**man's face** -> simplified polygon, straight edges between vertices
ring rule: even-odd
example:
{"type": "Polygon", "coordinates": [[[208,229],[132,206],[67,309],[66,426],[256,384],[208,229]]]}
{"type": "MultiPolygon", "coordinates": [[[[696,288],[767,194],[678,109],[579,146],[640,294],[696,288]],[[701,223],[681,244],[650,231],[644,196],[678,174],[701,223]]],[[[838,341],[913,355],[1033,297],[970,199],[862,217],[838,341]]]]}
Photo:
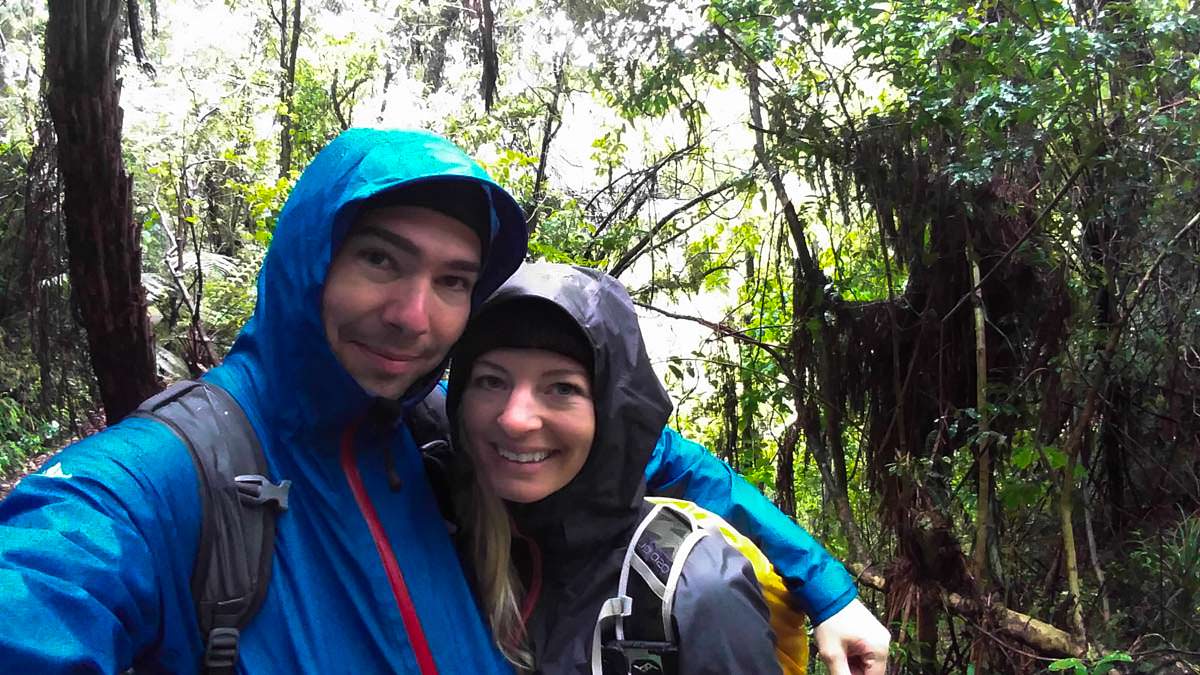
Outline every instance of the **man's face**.
{"type": "Polygon", "coordinates": [[[330,266],[323,292],[322,316],[327,339],[337,359],[363,389],[376,396],[395,399],[438,366],[464,330],[469,317],[472,293],[480,272],[480,241],[476,233],[461,221],[427,208],[399,206],[367,211],[352,228],[330,266]]]}

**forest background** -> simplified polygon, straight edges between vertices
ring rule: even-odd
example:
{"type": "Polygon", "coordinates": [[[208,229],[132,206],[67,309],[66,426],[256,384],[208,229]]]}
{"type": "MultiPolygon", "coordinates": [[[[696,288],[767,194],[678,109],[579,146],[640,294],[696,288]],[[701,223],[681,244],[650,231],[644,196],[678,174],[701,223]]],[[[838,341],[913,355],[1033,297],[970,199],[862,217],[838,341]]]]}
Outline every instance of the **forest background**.
{"type": "Polygon", "coordinates": [[[534,230],[530,256],[600,267],[625,282],[643,310],[656,358],[678,408],[672,423],[737,468],[851,565],[867,601],[892,628],[895,672],[1200,672],[1200,577],[1200,15],[1196,0],[814,0],[796,5],[769,0],[454,0],[0,0],[0,475],[10,482],[46,452],[120,417],[164,382],[201,373],[220,359],[255,305],[255,273],[290,185],[319,148],[348,125],[428,127],[462,144],[522,201],[534,230]]]}

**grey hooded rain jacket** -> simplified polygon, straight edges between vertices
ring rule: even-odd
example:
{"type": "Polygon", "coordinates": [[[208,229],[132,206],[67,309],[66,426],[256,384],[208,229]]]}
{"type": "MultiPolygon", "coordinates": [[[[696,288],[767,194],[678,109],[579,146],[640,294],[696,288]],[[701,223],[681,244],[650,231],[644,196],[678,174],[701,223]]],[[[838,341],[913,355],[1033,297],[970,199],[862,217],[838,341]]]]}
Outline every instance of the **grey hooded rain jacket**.
{"type": "MultiPolygon", "coordinates": [[[[601,271],[539,262],[525,265],[489,299],[461,344],[470,345],[472,331],[487,331],[509,302],[537,299],[557,306],[572,318],[592,345],[595,376],[592,391],[597,426],[590,454],[579,474],[561,490],[534,504],[508,504],[520,537],[514,537],[514,554],[534,601],[526,628],[539,674],[590,674],[591,641],[601,605],[616,594],[622,561],[634,530],[646,512],[644,471],[673,407],[650,364],[632,302],[621,284],[601,271]]],[[[720,537],[704,537],[686,561],[673,612],[679,638],[679,673],[690,675],[768,674],[780,672],[768,619],[768,611],[750,563],[720,537]]],[[[447,408],[454,420],[469,369],[452,365],[447,408]]]]}

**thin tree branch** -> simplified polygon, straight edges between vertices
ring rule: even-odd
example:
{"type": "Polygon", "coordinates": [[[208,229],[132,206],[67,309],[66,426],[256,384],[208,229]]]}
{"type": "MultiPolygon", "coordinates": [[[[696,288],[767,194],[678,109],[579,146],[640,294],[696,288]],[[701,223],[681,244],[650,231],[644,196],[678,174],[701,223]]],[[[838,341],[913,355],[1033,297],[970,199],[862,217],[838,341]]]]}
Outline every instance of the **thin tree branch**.
{"type": "Polygon", "coordinates": [[[766,343],[751,337],[722,323],[709,321],[700,317],[685,315],[673,312],[645,303],[634,301],[634,304],[645,309],[651,310],[669,318],[694,322],[709,328],[718,335],[724,337],[731,337],[741,342],[760,348],[771,356],[791,381],[796,381],[786,356],[780,351],[780,346],[766,343]]]}
{"type": "Polygon", "coordinates": [[[672,210],[662,218],[612,266],[608,273],[613,277],[617,277],[623,272],[627,270],[656,235],[672,221],[675,217],[712,197],[737,185],[743,181],[744,177],[738,177],[727,181],[697,196],[672,210]]]}

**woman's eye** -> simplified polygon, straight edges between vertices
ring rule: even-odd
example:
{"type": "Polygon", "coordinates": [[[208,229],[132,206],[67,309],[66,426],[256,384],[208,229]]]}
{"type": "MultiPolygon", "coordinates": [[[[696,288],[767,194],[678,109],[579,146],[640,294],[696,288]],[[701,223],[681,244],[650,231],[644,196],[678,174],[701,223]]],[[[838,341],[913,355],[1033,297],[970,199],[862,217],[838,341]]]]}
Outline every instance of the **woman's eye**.
{"type": "Polygon", "coordinates": [[[504,381],[499,377],[492,375],[477,375],[471,381],[472,386],[480,389],[491,390],[497,390],[504,387],[504,381]]]}
{"type": "Polygon", "coordinates": [[[566,382],[559,382],[551,385],[550,389],[551,393],[557,396],[587,396],[587,392],[580,386],[574,383],[566,382]]]}

